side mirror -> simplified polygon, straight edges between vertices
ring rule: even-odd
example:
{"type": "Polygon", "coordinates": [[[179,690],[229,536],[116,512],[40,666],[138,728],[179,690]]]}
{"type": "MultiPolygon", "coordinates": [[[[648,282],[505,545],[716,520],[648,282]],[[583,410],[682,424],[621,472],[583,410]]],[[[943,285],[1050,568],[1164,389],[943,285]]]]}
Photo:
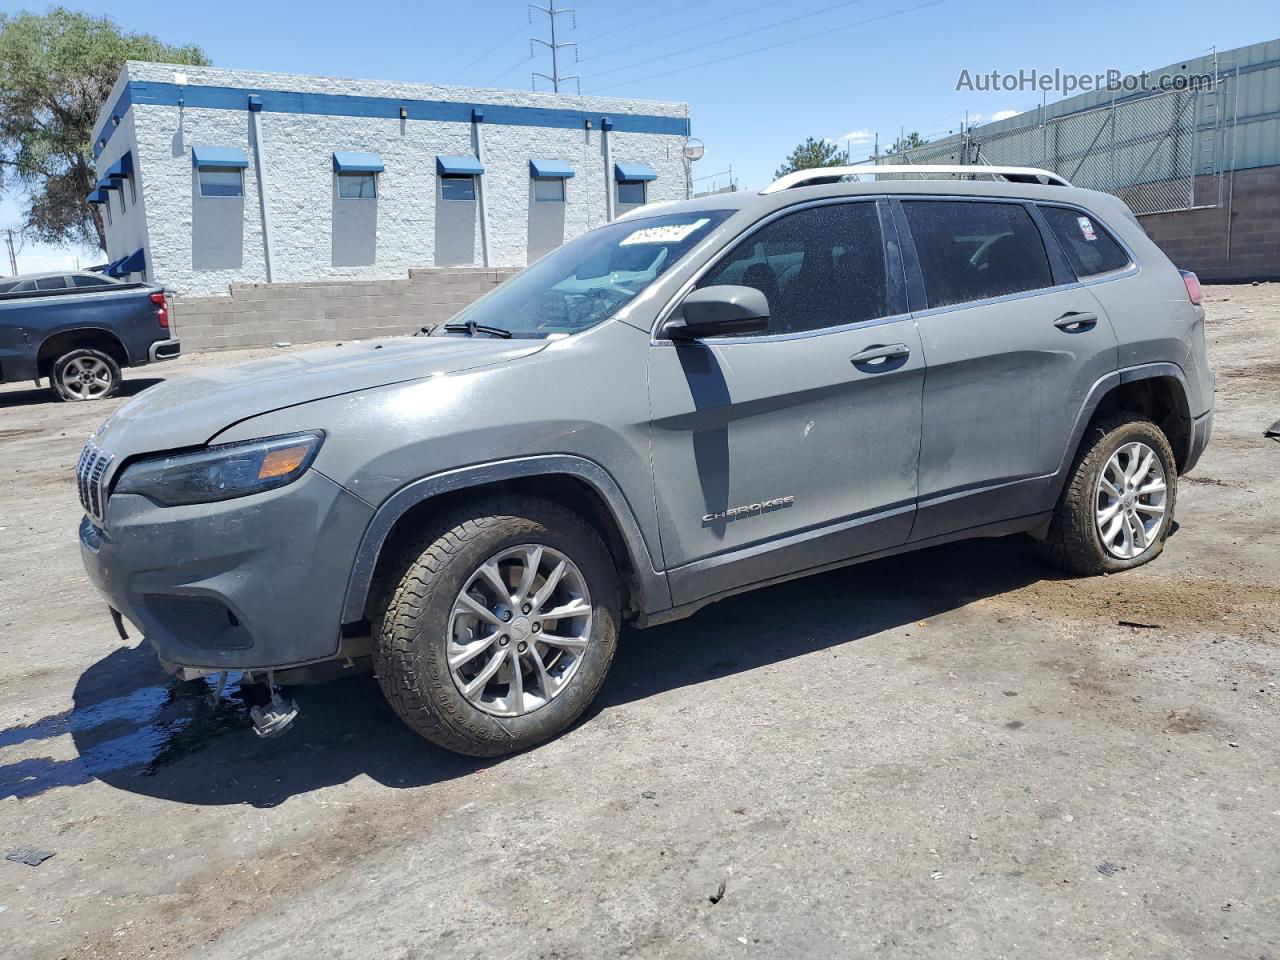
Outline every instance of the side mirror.
{"type": "Polygon", "coordinates": [[[766,296],[755,288],[737,285],[715,285],[694,290],[683,300],[678,313],[664,326],[664,334],[674,340],[686,340],[704,337],[744,335],[758,333],[767,329],[770,309],[766,296]]]}

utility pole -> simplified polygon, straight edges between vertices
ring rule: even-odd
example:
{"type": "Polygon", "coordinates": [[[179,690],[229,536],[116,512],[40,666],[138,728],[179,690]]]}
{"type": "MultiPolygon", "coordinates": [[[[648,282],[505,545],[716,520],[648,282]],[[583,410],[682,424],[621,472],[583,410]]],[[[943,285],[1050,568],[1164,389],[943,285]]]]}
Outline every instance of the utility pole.
{"type": "Polygon", "coordinates": [[[7,236],[7,242],[11,271],[11,275],[15,277],[18,276],[15,248],[12,228],[6,230],[7,236]]]}
{"type": "MultiPolygon", "coordinates": [[[[559,93],[561,82],[569,80],[578,81],[578,90],[580,94],[580,79],[578,75],[561,76],[558,59],[559,49],[573,47],[575,54],[575,62],[577,62],[577,42],[559,42],[557,38],[557,17],[562,14],[572,14],[575,30],[576,28],[576,17],[572,8],[557,8],[555,0],[547,0],[548,6],[529,3],[530,10],[536,10],[548,15],[550,23],[550,34],[551,38],[549,42],[540,38],[531,38],[531,57],[534,53],[533,44],[541,44],[550,50],[552,63],[552,75],[536,72],[531,75],[536,84],[536,77],[542,77],[552,82],[554,92],[559,93]]],[[[530,21],[532,24],[532,13],[530,13],[530,21]]]]}

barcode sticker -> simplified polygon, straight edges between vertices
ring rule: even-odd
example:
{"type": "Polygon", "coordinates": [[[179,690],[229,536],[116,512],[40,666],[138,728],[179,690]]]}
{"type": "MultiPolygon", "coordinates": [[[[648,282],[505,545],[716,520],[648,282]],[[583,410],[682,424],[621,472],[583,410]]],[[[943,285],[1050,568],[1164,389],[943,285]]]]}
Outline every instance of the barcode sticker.
{"type": "Polygon", "coordinates": [[[683,241],[710,222],[709,218],[702,218],[687,224],[668,225],[646,228],[634,231],[620,242],[620,246],[644,244],[667,244],[678,243],[683,241]]]}

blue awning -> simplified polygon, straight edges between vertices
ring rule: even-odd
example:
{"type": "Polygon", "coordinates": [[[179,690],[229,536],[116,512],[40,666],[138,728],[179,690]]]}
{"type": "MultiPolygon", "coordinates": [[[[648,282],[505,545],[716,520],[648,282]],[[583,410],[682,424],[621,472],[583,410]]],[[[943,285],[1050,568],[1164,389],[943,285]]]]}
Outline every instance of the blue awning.
{"type": "Polygon", "coordinates": [[[118,259],[110,263],[102,272],[113,277],[120,277],[137,272],[143,272],[145,268],[145,257],[144,250],[140,249],[129,255],[118,259]]]}
{"type": "Polygon", "coordinates": [[[132,176],[133,172],[133,162],[131,152],[126,152],[109,167],[105,176],[110,179],[120,179],[132,176]]]}
{"type": "Polygon", "coordinates": [[[615,180],[620,181],[649,181],[658,179],[655,171],[647,164],[635,162],[621,162],[615,164],[615,180]]]}
{"type": "Polygon", "coordinates": [[[86,196],[86,201],[91,204],[101,204],[108,203],[109,199],[104,189],[100,188],[95,188],[86,196]]]}
{"type": "Polygon", "coordinates": [[[437,170],[440,175],[478,176],[484,174],[484,168],[476,156],[464,155],[460,156],[454,155],[438,155],[437,160],[437,170]]]}
{"type": "Polygon", "coordinates": [[[202,146],[192,146],[192,157],[193,165],[197,167],[224,167],[247,168],[248,162],[246,154],[243,149],[236,147],[202,146]]]}
{"type": "Polygon", "coordinates": [[[377,154],[364,152],[336,152],[332,153],[333,167],[336,172],[347,173],[379,173],[384,171],[384,165],[377,154]]]}
{"type": "Polygon", "coordinates": [[[535,158],[530,160],[531,176],[538,178],[573,178],[575,172],[569,162],[564,160],[535,158]]]}
{"type": "Polygon", "coordinates": [[[99,191],[105,191],[119,188],[121,184],[117,181],[113,181],[108,177],[104,177],[97,182],[96,189],[99,191]]]}

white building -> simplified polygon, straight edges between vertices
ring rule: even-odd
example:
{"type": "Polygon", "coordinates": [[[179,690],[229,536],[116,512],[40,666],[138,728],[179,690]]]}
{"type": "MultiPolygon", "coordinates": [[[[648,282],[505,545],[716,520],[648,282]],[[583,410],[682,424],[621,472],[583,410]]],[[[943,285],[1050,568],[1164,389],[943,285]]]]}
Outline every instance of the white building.
{"type": "Polygon", "coordinates": [[[410,266],[519,266],[640,203],[684,199],[689,179],[682,150],[689,133],[688,104],[361,81],[136,62],[127,62],[94,127],[98,185],[88,198],[103,211],[112,274],[158,281],[180,295],[225,294],[231,282],[282,282],[403,277],[410,266]]]}

